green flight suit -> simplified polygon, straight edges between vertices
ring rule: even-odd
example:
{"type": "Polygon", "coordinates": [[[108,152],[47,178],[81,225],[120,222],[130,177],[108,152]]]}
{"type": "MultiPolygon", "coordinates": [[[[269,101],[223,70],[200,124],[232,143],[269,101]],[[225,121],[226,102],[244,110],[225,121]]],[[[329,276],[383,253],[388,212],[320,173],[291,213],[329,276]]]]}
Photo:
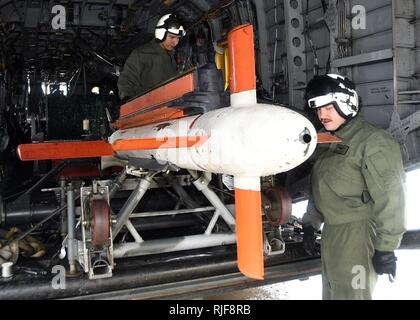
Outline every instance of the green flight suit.
{"type": "Polygon", "coordinates": [[[303,225],[311,225],[318,230],[323,222],[321,246],[323,293],[323,299],[371,299],[377,278],[371,260],[375,250],[392,251],[398,248],[405,229],[405,175],[399,146],[389,133],[368,123],[359,115],[335,133],[342,139],[342,143],[320,146],[319,155],[311,173],[311,193],[307,210],[303,218],[303,225]]]}
{"type": "Polygon", "coordinates": [[[119,95],[121,99],[128,97],[130,98],[140,94],[154,87],[160,83],[165,81],[176,75],[177,71],[177,66],[174,55],[174,52],[166,50],[160,46],[159,42],[154,39],[152,41],[134,50],[129,56],[126,61],[122,72],[119,77],[118,83],[119,95]]]}

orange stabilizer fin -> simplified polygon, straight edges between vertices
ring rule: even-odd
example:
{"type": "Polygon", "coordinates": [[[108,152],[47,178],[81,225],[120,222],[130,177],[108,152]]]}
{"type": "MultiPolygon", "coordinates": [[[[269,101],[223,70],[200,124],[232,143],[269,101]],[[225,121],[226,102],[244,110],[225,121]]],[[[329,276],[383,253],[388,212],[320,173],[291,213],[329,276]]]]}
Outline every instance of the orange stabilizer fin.
{"type": "Polygon", "coordinates": [[[245,275],[250,278],[262,280],[264,276],[263,238],[262,231],[262,219],[261,196],[260,191],[246,190],[235,188],[236,227],[237,241],[237,257],[239,270],[245,275]]]}
{"type": "Polygon", "coordinates": [[[181,148],[188,148],[194,146],[198,146],[202,144],[208,140],[209,136],[182,136],[180,137],[151,138],[132,139],[128,139],[120,140],[115,141],[112,146],[113,150],[118,151],[128,151],[143,150],[158,149],[181,148]]]}
{"type": "Polygon", "coordinates": [[[61,142],[50,142],[42,143],[22,144],[18,146],[18,155],[22,161],[46,160],[65,159],[70,159],[107,156],[113,156],[114,152],[123,151],[131,151],[157,149],[180,148],[188,148],[201,145],[208,140],[209,136],[183,136],[179,137],[151,138],[129,139],[118,140],[112,145],[105,141],[83,141],[61,142]]]}
{"type": "Polygon", "coordinates": [[[44,160],[63,159],[85,158],[105,156],[113,156],[114,152],[111,145],[104,141],[101,140],[97,141],[85,141],[63,142],[49,142],[41,143],[23,144],[19,145],[17,150],[19,157],[22,161],[44,160]]]}
{"type": "Polygon", "coordinates": [[[230,90],[231,94],[256,89],[255,55],[254,54],[254,44],[253,27],[251,24],[247,24],[236,27],[228,33],[229,53],[229,76],[230,90]]]}
{"type": "Polygon", "coordinates": [[[318,144],[327,143],[338,143],[342,141],[342,140],[338,138],[338,137],[331,134],[325,133],[318,133],[317,136],[317,142],[318,144]]]}

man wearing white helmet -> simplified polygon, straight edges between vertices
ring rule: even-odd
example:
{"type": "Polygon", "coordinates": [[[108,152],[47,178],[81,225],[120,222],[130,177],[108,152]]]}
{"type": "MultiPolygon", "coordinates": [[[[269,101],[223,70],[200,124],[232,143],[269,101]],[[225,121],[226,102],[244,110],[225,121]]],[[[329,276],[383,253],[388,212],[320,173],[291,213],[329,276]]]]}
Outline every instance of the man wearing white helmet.
{"type": "Polygon", "coordinates": [[[185,35],[185,30],[176,17],[172,14],[167,14],[160,18],[155,29],[155,39],[144,45],[134,50],[127,59],[118,81],[119,94],[120,98],[124,100],[138,95],[150,89],[176,75],[177,71],[177,66],[174,55],[174,49],[178,44],[181,37],[185,35]]]}
{"type": "Polygon", "coordinates": [[[340,144],[320,145],[317,151],[317,158],[311,174],[311,192],[306,213],[303,217],[303,244],[306,252],[311,255],[316,254],[315,234],[323,222],[321,245],[321,252],[323,287],[323,299],[371,299],[377,279],[377,274],[388,274],[391,281],[396,275],[396,259],[393,251],[398,248],[405,229],[405,174],[399,146],[389,133],[366,122],[359,113],[359,99],[354,85],[350,80],[339,75],[329,74],[321,76],[316,76],[309,82],[305,92],[305,97],[309,108],[314,109],[325,130],[338,136],[342,140],[340,144]]]}

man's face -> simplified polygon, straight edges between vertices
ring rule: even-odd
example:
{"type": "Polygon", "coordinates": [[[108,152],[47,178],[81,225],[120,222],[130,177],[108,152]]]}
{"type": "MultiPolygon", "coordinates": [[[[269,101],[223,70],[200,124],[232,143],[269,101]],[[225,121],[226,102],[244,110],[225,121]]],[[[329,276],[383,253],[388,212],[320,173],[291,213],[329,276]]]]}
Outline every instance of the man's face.
{"type": "Polygon", "coordinates": [[[333,104],[329,104],[329,105],[319,108],[316,109],[318,118],[323,125],[327,131],[333,131],[337,130],[340,126],[346,122],[346,120],[338,114],[333,104]]]}
{"type": "Polygon", "coordinates": [[[161,47],[169,51],[171,51],[178,45],[180,38],[180,36],[178,36],[168,33],[164,41],[160,43],[161,47]]]}

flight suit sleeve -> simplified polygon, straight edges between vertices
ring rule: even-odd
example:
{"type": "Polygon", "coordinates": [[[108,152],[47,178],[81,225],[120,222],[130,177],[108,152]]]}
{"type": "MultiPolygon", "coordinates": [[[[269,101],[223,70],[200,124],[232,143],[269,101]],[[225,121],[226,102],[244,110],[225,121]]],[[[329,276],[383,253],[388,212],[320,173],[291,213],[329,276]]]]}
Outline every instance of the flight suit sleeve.
{"type": "Polygon", "coordinates": [[[123,70],[120,75],[117,83],[119,91],[119,95],[121,99],[134,97],[139,90],[136,89],[140,87],[141,79],[141,75],[143,68],[143,62],[140,53],[135,50],[129,55],[125,63],[123,70]]]}
{"type": "Polygon", "coordinates": [[[310,196],[309,199],[307,208],[306,212],[303,216],[302,218],[302,222],[303,226],[310,225],[316,230],[319,230],[323,222],[323,217],[321,213],[316,209],[312,196],[310,196]]]}
{"type": "Polygon", "coordinates": [[[368,138],[362,165],[362,172],[370,195],[373,202],[373,208],[372,217],[376,226],[376,237],[374,241],[375,249],[381,251],[393,251],[399,247],[402,237],[405,231],[405,206],[406,199],[405,174],[399,146],[392,138],[381,132],[368,138]]]}

